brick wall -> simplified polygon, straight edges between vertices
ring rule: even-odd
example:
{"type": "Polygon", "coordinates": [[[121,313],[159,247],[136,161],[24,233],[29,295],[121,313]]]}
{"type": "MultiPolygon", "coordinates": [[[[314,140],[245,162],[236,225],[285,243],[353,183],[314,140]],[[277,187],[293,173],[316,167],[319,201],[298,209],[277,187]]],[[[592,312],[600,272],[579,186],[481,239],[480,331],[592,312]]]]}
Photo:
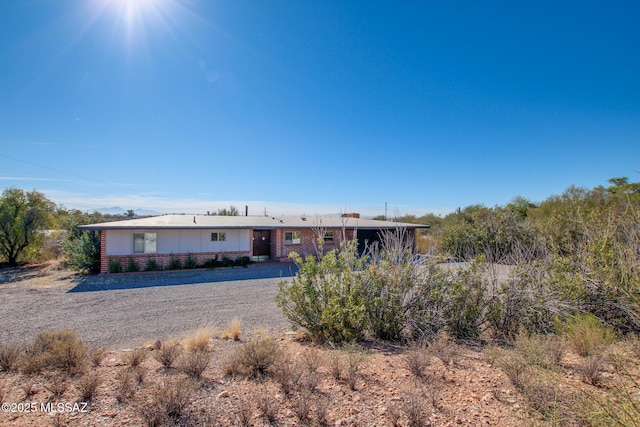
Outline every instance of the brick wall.
{"type": "Polygon", "coordinates": [[[155,259],[159,269],[167,269],[173,259],[179,260],[183,268],[187,259],[191,256],[200,265],[209,260],[217,258],[219,262],[225,257],[231,259],[235,259],[244,256],[250,256],[251,251],[215,253],[203,253],[181,254],[141,254],[118,256],[102,256],[104,252],[102,247],[101,250],[101,273],[109,273],[109,264],[115,262],[119,262],[123,272],[127,271],[127,267],[130,259],[134,261],[138,267],[139,271],[145,271],[147,266],[147,260],[151,259],[155,259]]]}

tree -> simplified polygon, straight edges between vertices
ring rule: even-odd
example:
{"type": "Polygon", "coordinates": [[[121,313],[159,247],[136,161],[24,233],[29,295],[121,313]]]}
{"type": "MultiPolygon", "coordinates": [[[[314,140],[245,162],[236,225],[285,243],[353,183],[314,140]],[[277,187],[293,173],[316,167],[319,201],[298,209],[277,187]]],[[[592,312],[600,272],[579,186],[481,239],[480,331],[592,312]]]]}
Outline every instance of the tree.
{"type": "Polygon", "coordinates": [[[37,191],[25,192],[21,189],[11,188],[3,191],[0,201],[0,254],[11,266],[15,266],[24,250],[39,245],[42,239],[42,233],[48,226],[56,209],[56,205],[43,194],[37,191]]]}
{"type": "Polygon", "coordinates": [[[237,216],[239,215],[239,211],[236,207],[232,205],[229,209],[226,208],[218,209],[217,213],[215,212],[214,211],[213,215],[226,216],[237,216]]]}
{"type": "Polygon", "coordinates": [[[62,243],[62,247],[65,257],[67,266],[77,271],[84,273],[95,273],[99,272],[100,266],[100,235],[98,230],[80,230],[78,227],[82,225],[104,221],[102,214],[95,212],[92,214],[87,214],[78,210],[68,211],[59,208],[58,219],[59,225],[66,230],[66,235],[62,243]]]}

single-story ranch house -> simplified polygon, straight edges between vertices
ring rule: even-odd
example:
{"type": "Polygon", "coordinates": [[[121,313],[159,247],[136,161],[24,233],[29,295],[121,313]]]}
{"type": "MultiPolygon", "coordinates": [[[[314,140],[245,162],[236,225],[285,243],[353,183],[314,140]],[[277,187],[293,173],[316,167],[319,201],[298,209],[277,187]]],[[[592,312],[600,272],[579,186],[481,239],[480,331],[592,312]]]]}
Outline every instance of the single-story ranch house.
{"type": "Polygon", "coordinates": [[[318,240],[321,234],[325,251],[338,247],[340,239],[358,239],[360,252],[364,249],[365,241],[371,243],[380,239],[380,232],[401,228],[415,239],[417,228],[429,228],[423,225],[364,219],[357,214],[345,214],[340,217],[308,217],[232,216],[170,214],[159,216],[87,225],[79,228],[90,230],[99,230],[101,239],[101,273],[109,273],[109,263],[119,262],[123,268],[133,259],[143,271],[149,259],[154,259],[159,268],[166,268],[171,260],[177,258],[184,262],[189,256],[200,264],[208,260],[225,257],[232,259],[245,256],[253,260],[284,260],[292,250],[302,255],[315,254],[318,240]]]}

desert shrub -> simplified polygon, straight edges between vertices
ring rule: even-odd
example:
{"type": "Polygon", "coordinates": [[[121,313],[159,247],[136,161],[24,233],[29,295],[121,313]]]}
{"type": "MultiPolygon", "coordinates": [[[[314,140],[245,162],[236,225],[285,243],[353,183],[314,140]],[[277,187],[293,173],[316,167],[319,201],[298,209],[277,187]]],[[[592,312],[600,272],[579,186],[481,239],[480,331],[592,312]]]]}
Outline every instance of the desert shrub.
{"type": "Polygon", "coordinates": [[[0,369],[6,372],[13,371],[17,369],[18,361],[22,350],[20,346],[15,344],[5,343],[0,343],[0,369]]]}
{"type": "Polygon", "coordinates": [[[152,426],[175,425],[178,420],[185,414],[185,411],[191,400],[196,387],[192,380],[181,379],[179,380],[170,380],[153,386],[151,392],[149,401],[140,402],[137,406],[138,411],[148,426],[152,426]]]}
{"type": "Polygon", "coordinates": [[[221,339],[232,339],[235,341],[239,341],[241,333],[241,321],[236,317],[231,320],[228,326],[221,334],[221,339]]]}
{"type": "Polygon", "coordinates": [[[117,402],[121,403],[125,403],[129,402],[131,398],[135,395],[136,387],[136,379],[134,378],[134,374],[132,370],[124,370],[115,375],[116,384],[115,395],[117,402]]]}
{"type": "Polygon", "coordinates": [[[376,337],[386,340],[398,340],[402,338],[403,331],[411,325],[415,326],[422,313],[418,310],[425,306],[424,299],[430,289],[424,274],[432,271],[424,268],[425,260],[413,253],[413,240],[408,238],[404,229],[382,232],[380,243],[368,247],[368,252],[371,263],[358,277],[363,282],[359,285],[362,290],[366,322],[366,326],[376,337]]]}
{"type": "Polygon", "coordinates": [[[559,315],[565,315],[572,302],[568,295],[553,283],[558,277],[553,270],[554,266],[552,258],[545,258],[521,263],[516,266],[505,283],[501,284],[497,292],[490,301],[490,308],[488,320],[493,333],[500,338],[513,339],[521,331],[545,334],[553,332],[554,328],[554,318],[559,315]]]}
{"type": "Polygon", "coordinates": [[[316,338],[339,342],[355,340],[363,337],[365,321],[364,310],[364,302],[361,295],[357,271],[363,270],[363,260],[357,256],[356,241],[343,241],[339,248],[316,257],[309,255],[305,259],[292,252],[290,256],[300,268],[293,280],[280,282],[276,301],[294,327],[303,327],[316,338]]]}
{"type": "Polygon", "coordinates": [[[135,368],[139,366],[145,360],[146,360],[149,354],[148,351],[142,348],[137,348],[125,354],[125,363],[131,368],[135,368]]]}
{"type": "Polygon", "coordinates": [[[194,269],[198,267],[197,259],[191,254],[188,254],[185,260],[184,267],[186,269],[194,269]]]}
{"type": "Polygon", "coordinates": [[[276,424],[278,411],[278,403],[273,397],[267,390],[263,388],[254,395],[254,400],[256,404],[257,408],[261,415],[270,425],[276,424]]]}
{"type": "Polygon", "coordinates": [[[524,356],[518,352],[499,348],[492,348],[491,350],[485,353],[492,364],[502,370],[507,376],[516,389],[522,390],[527,382],[531,373],[529,364],[524,356]]]}
{"type": "Polygon", "coordinates": [[[174,363],[181,353],[181,347],[176,343],[168,341],[164,341],[161,345],[159,349],[155,351],[153,355],[156,360],[161,363],[164,368],[171,368],[174,363]]]}
{"type": "Polygon", "coordinates": [[[514,343],[514,346],[517,351],[524,356],[528,364],[539,366],[545,368],[551,366],[552,362],[548,356],[547,349],[545,345],[546,340],[544,336],[535,334],[531,335],[523,330],[517,336],[514,343]]]}
{"type": "Polygon", "coordinates": [[[272,368],[280,356],[281,351],[275,339],[267,335],[259,335],[259,336],[237,348],[225,363],[225,372],[232,375],[238,375],[248,377],[258,377],[266,375],[268,371],[272,368]]]}
{"type": "Polygon", "coordinates": [[[89,354],[89,358],[92,363],[94,367],[99,367],[101,364],[106,354],[106,349],[104,348],[91,348],[88,353],[89,354]]]}
{"type": "Polygon", "coordinates": [[[160,270],[160,266],[155,258],[147,258],[146,260],[145,267],[145,271],[156,271],[160,270]]]}
{"type": "Polygon", "coordinates": [[[272,371],[274,380],[279,384],[283,393],[287,396],[291,395],[294,391],[298,389],[302,382],[302,379],[305,374],[305,371],[300,364],[290,358],[288,354],[284,353],[281,357],[280,362],[275,365],[274,366],[272,371]]]}
{"type": "Polygon", "coordinates": [[[126,272],[138,272],[140,269],[135,259],[131,257],[130,257],[128,258],[127,259],[126,266],[125,268],[126,272]]]}
{"type": "Polygon", "coordinates": [[[168,263],[167,268],[169,270],[178,270],[182,269],[182,261],[178,258],[174,256],[171,256],[168,263]]]}
{"type": "Polygon", "coordinates": [[[195,350],[186,353],[182,358],[181,362],[179,365],[179,369],[193,379],[200,379],[210,362],[210,355],[207,351],[195,350]]]}
{"type": "Polygon", "coordinates": [[[62,330],[60,331],[47,331],[39,333],[36,337],[32,349],[32,351],[35,357],[41,356],[44,366],[62,371],[68,374],[74,375],[82,372],[86,366],[88,350],[85,344],[80,339],[75,332],[68,330],[62,330]]]}
{"type": "Polygon", "coordinates": [[[426,369],[431,363],[431,356],[428,351],[425,343],[412,343],[403,356],[403,365],[416,379],[423,379],[426,374],[426,369]]]}
{"type": "Polygon", "coordinates": [[[80,395],[80,399],[83,401],[90,401],[94,399],[97,393],[98,386],[100,385],[100,378],[97,373],[93,372],[84,376],[78,381],[77,388],[80,395]]]}
{"type": "Polygon", "coordinates": [[[39,373],[46,367],[45,359],[43,354],[35,349],[33,345],[26,345],[24,351],[19,358],[18,363],[19,369],[21,373],[28,376],[39,373]]]}
{"type": "Polygon", "coordinates": [[[245,398],[241,398],[238,402],[236,406],[235,417],[236,425],[240,427],[250,427],[252,424],[253,414],[252,416],[253,411],[252,402],[245,398]]]}
{"type": "Polygon", "coordinates": [[[591,355],[584,357],[580,364],[578,366],[578,370],[580,373],[584,382],[588,384],[596,386],[600,384],[602,379],[602,374],[604,369],[605,357],[601,354],[596,355],[591,355]]]}
{"type": "Polygon", "coordinates": [[[427,401],[421,395],[414,393],[409,393],[403,401],[402,407],[402,411],[407,418],[409,427],[425,427],[429,425],[428,418],[428,409],[429,409],[427,401]]]}
{"type": "Polygon", "coordinates": [[[311,396],[309,392],[302,392],[295,398],[294,403],[294,411],[301,425],[305,425],[308,423],[308,419],[311,412],[311,396]]]}
{"type": "Polygon", "coordinates": [[[109,273],[121,273],[122,271],[122,267],[121,263],[119,259],[111,258],[110,258],[108,262],[108,269],[109,273]]]}
{"type": "Polygon", "coordinates": [[[640,427],[640,404],[637,392],[640,386],[637,375],[631,372],[627,364],[622,361],[618,361],[619,366],[617,379],[607,389],[607,393],[603,395],[599,393],[593,393],[589,390],[584,391],[577,405],[577,417],[583,425],[592,426],[619,426],[640,427]]]}
{"type": "Polygon", "coordinates": [[[205,327],[201,327],[196,330],[192,333],[183,338],[181,341],[185,348],[190,350],[207,351],[209,350],[210,343],[213,333],[212,328],[207,326],[205,327]]]}
{"type": "Polygon", "coordinates": [[[485,328],[488,313],[490,297],[486,276],[487,264],[483,257],[478,257],[473,260],[469,268],[461,269],[456,273],[449,287],[444,315],[448,332],[454,337],[460,339],[478,339],[485,328]]]}
{"type": "Polygon", "coordinates": [[[366,361],[367,355],[362,347],[355,343],[351,342],[343,346],[342,350],[346,355],[347,363],[347,367],[345,375],[345,380],[352,391],[356,390],[357,380],[359,379],[361,370],[363,365],[366,361]]]}
{"type": "Polygon", "coordinates": [[[440,331],[430,343],[429,342],[428,350],[431,354],[441,360],[443,364],[447,367],[453,362],[455,365],[460,353],[460,348],[451,338],[446,331],[440,331]]]}
{"type": "Polygon", "coordinates": [[[604,326],[599,319],[589,313],[581,314],[578,313],[568,318],[565,324],[558,322],[556,328],[559,332],[567,341],[578,355],[584,357],[601,354],[604,350],[612,344],[614,337],[612,330],[604,326]]]}
{"type": "Polygon", "coordinates": [[[65,377],[61,375],[53,375],[50,379],[48,384],[45,384],[45,388],[52,393],[52,397],[56,399],[60,399],[68,388],[68,384],[65,377]]]}

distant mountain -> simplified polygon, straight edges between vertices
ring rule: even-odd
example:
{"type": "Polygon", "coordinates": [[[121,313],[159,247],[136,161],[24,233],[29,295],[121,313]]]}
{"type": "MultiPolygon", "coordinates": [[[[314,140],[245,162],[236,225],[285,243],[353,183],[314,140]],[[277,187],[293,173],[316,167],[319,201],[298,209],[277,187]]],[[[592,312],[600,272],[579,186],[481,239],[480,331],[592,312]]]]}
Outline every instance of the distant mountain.
{"type": "MultiPolygon", "coordinates": [[[[123,215],[127,213],[127,210],[117,206],[115,207],[110,207],[94,209],[102,214],[115,215],[123,215]]],[[[156,211],[144,209],[133,209],[137,217],[138,216],[150,216],[161,215],[161,213],[156,211]]]]}

